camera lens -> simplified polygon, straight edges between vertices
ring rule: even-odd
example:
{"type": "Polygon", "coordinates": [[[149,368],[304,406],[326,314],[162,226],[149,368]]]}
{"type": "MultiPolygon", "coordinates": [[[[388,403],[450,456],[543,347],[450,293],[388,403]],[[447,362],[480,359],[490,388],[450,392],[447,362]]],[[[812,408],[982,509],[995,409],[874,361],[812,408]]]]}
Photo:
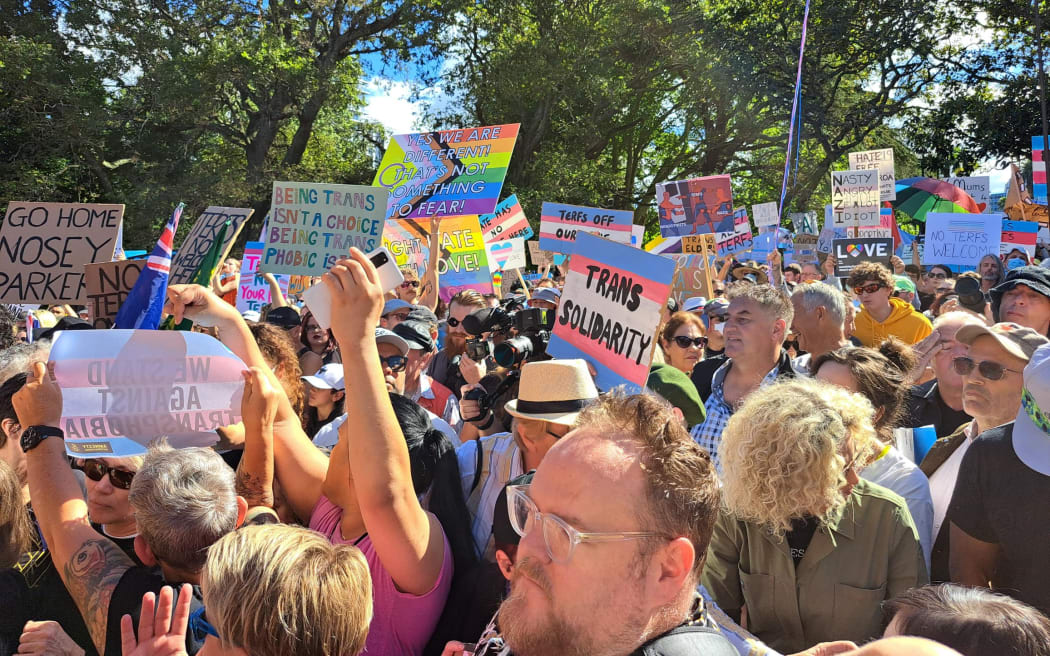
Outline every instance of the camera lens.
{"type": "Polygon", "coordinates": [[[534,349],[532,340],[527,336],[518,336],[507,340],[495,346],[493,350],[493,357],[498,364],[503,367],[511,367],[529,358],[533,353],[534,349]]]}
{"type": "Polygon", "coordinates": [[[381,251],[374,255],[371,259],[374,266],[379,267],[386,263],[388,260],[387,252],[381,251]]]}

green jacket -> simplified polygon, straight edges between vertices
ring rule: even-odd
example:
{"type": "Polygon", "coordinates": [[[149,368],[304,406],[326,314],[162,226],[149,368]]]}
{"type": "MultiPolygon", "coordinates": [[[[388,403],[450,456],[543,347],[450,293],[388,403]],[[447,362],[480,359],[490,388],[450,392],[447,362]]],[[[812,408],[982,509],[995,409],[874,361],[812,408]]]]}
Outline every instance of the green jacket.
{"type": "Polygon", "coordinates": [[[905,501],[895,493],[862,479],[854,488],[846,504],[827,526],[818,529],[796,570],[786,539],[779,539],[757,526],[721,513],[715,525],[702,581],[720,607],[731,612],[747,606],[747,630],[781,653],[796,653],[823,641],[852,640],[859,643],[879,635],[882,628],[881,603],[910,588],[927,584],[928,576],[918,536],[905,501]]]}

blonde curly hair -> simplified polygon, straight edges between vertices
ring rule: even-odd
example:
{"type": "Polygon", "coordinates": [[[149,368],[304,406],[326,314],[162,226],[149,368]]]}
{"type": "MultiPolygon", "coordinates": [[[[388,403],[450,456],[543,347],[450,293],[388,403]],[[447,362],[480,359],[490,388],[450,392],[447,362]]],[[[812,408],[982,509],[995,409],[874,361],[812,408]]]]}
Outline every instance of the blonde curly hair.
{"type": "Polygon", "coordinates": [[[847,502],[840,490],[847,484],[846,468],[849,464],[842,454],[849,446],[859,462],[866,461],[877,447],[872,405],[862,396],[837,387],[809,379],[795,379],[765,387],[751,394],[730,419],[724,431],[719,451],[724,473],[723,500],[728,511],[739,519],[761,525],[779,538],[791,529],[792,519],[815,515],[823,525],[847,502]]]}

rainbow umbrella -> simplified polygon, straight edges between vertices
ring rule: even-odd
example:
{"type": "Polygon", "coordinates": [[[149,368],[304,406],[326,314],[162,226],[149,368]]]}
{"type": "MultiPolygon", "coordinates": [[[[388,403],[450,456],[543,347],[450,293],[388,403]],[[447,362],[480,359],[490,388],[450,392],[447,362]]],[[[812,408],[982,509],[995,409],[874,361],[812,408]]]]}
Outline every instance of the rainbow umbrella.
{"type": "Polygon", "coordinates": [[[896,181],[896,200],[889,201],[894,209],[910,215],[914,220],[924,222],[928,212],[943,213],[980,213],[981,211],[972,197],[960,188],[950,183],[927,177],[917,177],[896,181]]]}

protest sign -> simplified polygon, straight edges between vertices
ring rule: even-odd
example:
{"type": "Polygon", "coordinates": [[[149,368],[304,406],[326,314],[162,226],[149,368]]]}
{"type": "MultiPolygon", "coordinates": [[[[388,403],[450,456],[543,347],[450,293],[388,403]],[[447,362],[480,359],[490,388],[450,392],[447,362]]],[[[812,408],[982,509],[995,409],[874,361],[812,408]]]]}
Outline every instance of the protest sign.
{"type": "MultiPolygon", "coordinates": [[[[261,311],[263,307],[271,302],[271,288],[259,268],[264,246],[263,242],[247,242],[241,260],[241,265],[236,304],[237,310],[242,313],[246,311],[261,311]]],[[[291,276],[279,275],[275,277],[283,294],[287,296],[291,276]]]]}
{"type": "Polygon", "coordinates": [[[1048,201],[1047,186],[1046,164],[1043,160],[1043,154],[1044,146],[1042,136],[1035,136],[1031,137],[1032,145],[1033,181],[1032,190],[1031,190],[1035,204],[1046,205],[1048,201]]]}
{"type": "Polygon", "coordinates": [[[681,252],[687,254],[714,254],[716,246],[716,235],[712,234],[707,234],[703,235],[688,235],[681,238],[682,247],[681,252]]]}
{"type": "Polygon", "coordinates": [[[879,177],[879,200],[888,201],[896,199],[895,188],[895,177],[894,154],[892,147],[870,151],[854,152],[849,154],[849,165],[851,170],[877,170],[879,177]]]}
{"type": "Polygon", "coordinates": [[[971,177],[949,177],[944,180],[953,185],[966,192],[975,202],[982,213],[991,213],[990,176],[973,176],[971,177]]]}
{"type": "Polygon", "coordinates": [[[110,329],[119,310],[133,287],[146,263],[146,259],[138,259],[87,264],[84,268],[84,276],[88,309],[94,328],[110,329]]]}
{"type": "Polygon", "coordinates": [[[656,187],[656,193],[660,232],[663,237],[671,237],[733,231],[733,224],[732,218],[733,212],[731,183],[729,174],[687,180],[659,183],[656,187]]]}
{"type": "Polygon", "coordinates": [[[385,217],[395,219],[425,218],[429,217],[490,214],[495,211],[519,129],[519,124],[499,125],[396,135],[391,138],[373,183],[389,192],[385,217]]]}
{"type": "Polygon", "coordinates": [[[702,255],[686,254],[674,254],[670,256],[676,261],[676,270],[672,285],[672,295],[680,305],[685,299],[696,296],[702,296],[708,299],[713,297],[711,281],[711,270],[705,266],[705,259],[702,255]]]}
{"type": "Polygon", "coordinates": [[[521,238],[516,238],[486,243],[486,247],[489,266],[492,272],[513,270],[526,267],[525,240],[521,238]]]}
{"type": "Polygon", "coordinates": [[[817,247],[817,251],[821,253],[831,253],[833,248],[833,243],[834,239],[845,239],[847,235],[845,228],[836,228],[829,226],[824,227],[818,236],[817,247]]]}
{"type": "Polygon", "coordinates": [[[230,225],[227,229],[221,251],[220,262],[226,258],[238,235],[253,213],[254,209],[210,206],[197,218],[190,231],[173,257],[169,278],[169,284],[188,284],[193,282],[193,278],[203,259],[208,252],[225,222],[230,220],[230,225]]]}
{"type": "Polygon", "coordinates": [[[151,440],[164,436],[174,448],[212,446],[216,441],[215,428],[239,422],[243,381],[240,373],[247,367],[219,341],[207,335],[188,331],[144,330],[89,330],[59,332],[50,351],[49,366],[62,391],[63,413],[61,420],[67,454],[77,457],[121,457],[143,454],[151,440]]]}
{"type": "Polygon", "coordinates": [[[1030,221],[1015,221],[1003,218],[1002,222],[1001,243],[999,254],[1004,256],[1016,248],[1024,251],[1031,257],[1035,257],[1035,250],[1040,224],[1030,221]]]}
{"type": "Polygon", "coordinates": [[[584,233],[594,234],[624,244],[630,244],[633,221],[633,212],[628,210],[611,210],[572,205],[544,202],[542,206],[539,240],[539,246],[548,252],[571,254],[573,250],[573,245],[578,235],[584,233]]]}
{"type": "Polygon", "coordinates": [[[84,267],[88,263],[112,261],[125,206],[69,203],[45,203],[12,201],[8,205],[0,235],[0,302],[6,303],[85,304],[84,267]]]}
{"type": "Polygon", "coordinates": [[[778,204],[775,202],[756,204],[752,206],[752,213],[755,226],[760,227],[779,224],[779,215],[778,204]]]}
{"type": "Polygon", "coordinates": [[[811,234],[796,234],[793,241],[794,249],[793,261],[800,265],[807,264],[816,264],[818,261],[817,248],[818,236],[811,234]]]}
{"type": "Polygon", "coordinates": [[[836,260],[835,277],[848,277],[852,268],[863,262],[875,262],[889,267],[890,259],[893,253],[892,239],[882,238],[849,238],[845,239],[834,239],[833,250],[836,260]]]}
{"type": "Polygon", "coordinates": [[[637,248],[641,248],[644,237],[645,225],[632,225],[631,236],[631,244],[637,248]]]}
{"type": "Polygon", "coordinates": [[[717,233],[715,251],[716,257],[723,258],[729,255],[747,251],[752,248],[753,237],[747,215],[746,210],[738,208],[734,213],[734,231],[717,233]]]}
{"type": "Polygon", "coordinates": [[[428,265],[429,257],[429,235],[420,235],[415,228],[420,224],[394,220],[387,220],[383,231],[383,244],[393,255],[399,267],[408,266],[415,270],[418,276],[422,277],[428,265]]]}
{"type": "Polygon", "coordinates": [[[586,233],[579,235],[569,268],[551,339],[547,349],[548,354],[556,358],[583,358],[597,371],[596,384],[604,391],[625,384],[630,392],[640,392],[646,381],[656,344],[655,333],[670,291],[676,263],[668,258],[639,251],[630,247],[586,233]]]}
{"type": "Polygon", "coordinates": [[[375,187],[332,184],[274,181],[271,214],[260,268],[265,272],[310,275],[321,275],[333,265],[338,258],[345,257],[350,247],[356,247],[367,253],[381,246],[387,191],[375,187]]]}
{"type": "Polygon", "coordinates": [[[831,171],[832,227],[858,227],[864,225],[874,225],[878,223],[879,193],[879,174],[877,170],[852,170],[848,171],[831,171]]]}
{"type": "Polygon", "coordinates": [[[449,217],[437,217],[433,219],[414,219],[387,222],[388,228],[396,224],[402,229],[400,233],[387,235],[387,247],[400,265],[407,254],[419,253],[428,248],[432,221],[439,221],[438,235],[440,251],[437,267],[439,278],[439,297],[446,302],[459,290],[469,288],[484,293],[492,293],[491,275],[479,221],[477,215],[449,217]]]}
{"type": "Polygon", "coordinates": [[[295,297],[301,296],[302,293],[311,286],[311,276],[296,275],[292,275],[288,277],[289,282],[286,297],[296,296],[295,297]]]}
{"type": "MultiPolygon", "coordinates": [[[[810,211],[801,213],[793,213],[789,214],[789,218],[796,233],[818,234],[819,230],[818,231],[817,215],[815,211],[810,211]]],[[[826,220],[830,215],[829,211],[826,215],[826,220]]]]}
{"type": "Polygon", "coordinates": [[[860,226],[857,232],[858,237],[873,238],[892,238],[893,234],[894,220],[893,208],[879,207],[878,223],[860,226]]]}
{"type": "Polygon", "coordinates": [[[765,263],[770,255],[777,247],[777,235],[775,232],[767,231],[755,236],[752,242],[750,257],[760,263],[765,263]]]}
{"type": "Polygon", "coordinates": [[[479,216],[479,220],[485,241],[490,242],[514,238],[530,239],[535,233],[529,223],[519,202],[516,195],[512,195],[497,205],[494,213],[479,216]]]}
{"type": "Polygon", "coordinates": [[[989,253],[998,254],[1000,247],[1003,214],[927,213],[925,229],[925,247],[922,257],[922,265],[940,264],[976,267],[983,256],[989,253]]]}
{"type": "Polygon", "coordinates": [[[552,254],[541,249],[537,241],[528,241],[529,254],[531,262],[534,266],[553,265],[553,258],[552,254]]]}

